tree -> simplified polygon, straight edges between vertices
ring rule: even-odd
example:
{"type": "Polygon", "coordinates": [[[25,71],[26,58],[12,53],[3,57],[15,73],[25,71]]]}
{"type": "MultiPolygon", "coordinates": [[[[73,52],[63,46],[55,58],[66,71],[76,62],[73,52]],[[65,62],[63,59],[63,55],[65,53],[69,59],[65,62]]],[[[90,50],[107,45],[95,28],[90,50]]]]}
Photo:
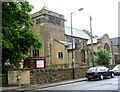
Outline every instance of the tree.
{"type": "Polygon", "coordinates": [[[2,5],[2,47],[3,63],[8,59],[9,59],[11,63],[15,64],[15,66],[19,66],[19,63],[22,58],[27,58],[29,54],[29,51],[30,47],[39,48],[42,46],[42,42],[39,36],[32,30],[31,31],[31,26],[33,26],[33,22],[31,20],[30,13],[33,8],[27,1],[23,1],[25,2],[3,2],[2,5]]]}
{"type": "Polygon", "coordinates": [[[110,58],[110,54],[109,53],[106,49],[100,48],[97,53],[96,56],[97,56],[96,61],[97,64],[100,65],[109,65],[110,58]]]}

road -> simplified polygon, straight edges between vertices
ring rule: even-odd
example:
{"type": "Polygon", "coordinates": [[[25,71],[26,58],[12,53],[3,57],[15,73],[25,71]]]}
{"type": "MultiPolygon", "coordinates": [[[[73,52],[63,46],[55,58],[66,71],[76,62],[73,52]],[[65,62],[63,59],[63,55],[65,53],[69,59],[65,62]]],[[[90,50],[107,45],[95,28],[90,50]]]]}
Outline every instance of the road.
{"type": "Polygon", "coordinates": [[[120,90],[119,91],[117,90],[120,89],[120,82],[120,76],[115,76],[114,78],[110,78],[102,80],[96,80],[88,81],[76,82],[68,84],[61,85],[57,86],[42,88],[38,85],[34,86],[35,87],[30,86],[26,87],[21,87],[13,89],[14,88],[8,89],[7,89],[1,92],[54,92],[58,91],[59,92],[59,91],[64,92],[77,92],[75,91],[82,92],[101,92],[101,91],[103,92],[120,92],[120,90]]]}
{"type": "Polygon", "coordinates": [[[117,81],[120,81],[120,77],[119,79],[118,76],[113,77],[115,78],[110,78],[102,80],[96,80],[88,81],[78,82],[70,84],[63,85],[52,87],[41,89],[37,89],[40,90],[118,90],[118,86],[119,82],[117,81]]]}

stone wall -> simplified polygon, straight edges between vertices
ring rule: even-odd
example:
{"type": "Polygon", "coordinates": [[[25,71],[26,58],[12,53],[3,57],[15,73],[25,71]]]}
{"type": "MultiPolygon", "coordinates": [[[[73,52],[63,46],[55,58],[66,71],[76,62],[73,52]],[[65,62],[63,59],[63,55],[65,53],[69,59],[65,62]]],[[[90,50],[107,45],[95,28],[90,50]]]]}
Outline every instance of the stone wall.
{"type": "MultiPolygon", "coordinates": [[[[8,85],[11,86],[18,85],[22,85],[37,84],[49,83],[56,82],[65,80],[69,80],[73,78],[73,72],[72,68],[68,69],[64,69],[56,68],[54,69],[9,69],[8,72],[8,85]]],[[[86,77],[85,76],[85,74],[88,69],[88,67],[84,67],[80,68],[75,68],[74,71],[75,79],[80,78],[86,77]]]]}
{"type": "MultiPolygon", "coordinates": [[[[73,79],[72,78],[72,73],[73,75],[72,69],[31,69],[30,72],[30,84],[37,84],[48,83],[60,81],[73,79]]],[[[85,68],[76,68],[74,69],[75,75],[76,80],[77,78],[81,78],[85,76],[85,72],[87,71],[88,67],[83,67],[85,68]]]]}
{"type": "Polygon", "coordinates": [[[30,70],[28,69],[9,69],[8,72],[8,85],[25,85],[28,84],[26,85],[30,84],[30,70]]]}

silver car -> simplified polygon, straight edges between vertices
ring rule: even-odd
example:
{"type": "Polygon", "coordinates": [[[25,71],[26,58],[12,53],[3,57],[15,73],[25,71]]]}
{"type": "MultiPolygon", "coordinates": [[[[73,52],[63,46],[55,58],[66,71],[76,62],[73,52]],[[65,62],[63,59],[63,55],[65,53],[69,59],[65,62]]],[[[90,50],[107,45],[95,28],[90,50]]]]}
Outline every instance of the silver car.
{"type": "Polygon", "coordinates": [[[120,64],[116,65],[112,70],[112,72],[113,70],[115,75],[120,75],[120,64]]]}

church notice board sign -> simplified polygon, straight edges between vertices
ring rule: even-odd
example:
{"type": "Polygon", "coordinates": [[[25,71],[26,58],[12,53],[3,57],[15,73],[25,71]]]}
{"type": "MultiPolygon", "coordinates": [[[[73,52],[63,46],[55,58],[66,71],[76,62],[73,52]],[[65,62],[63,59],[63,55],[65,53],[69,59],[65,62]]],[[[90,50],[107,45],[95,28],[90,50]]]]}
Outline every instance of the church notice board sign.
{"type": "Polygon", "coordinates": [[[29,60],[29,68],[33,69],[46,68],[46,58],[44,57],[30,57],[29,60]]]}
{"type": "Polygon", "coordinates": [[[36,60],[36,68],[44,68],[44,61],[45,63],[44,59],[40,60],[36,60]]]}

